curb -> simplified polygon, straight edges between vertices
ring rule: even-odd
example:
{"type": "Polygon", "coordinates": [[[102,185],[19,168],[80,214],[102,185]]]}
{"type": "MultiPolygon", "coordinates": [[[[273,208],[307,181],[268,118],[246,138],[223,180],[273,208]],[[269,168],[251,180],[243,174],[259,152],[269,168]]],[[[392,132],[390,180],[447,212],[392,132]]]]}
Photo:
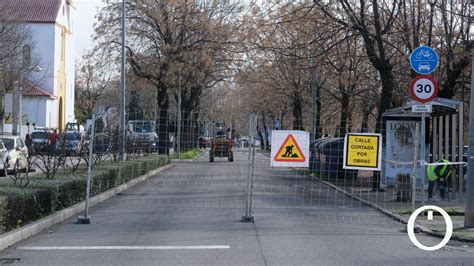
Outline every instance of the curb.
{"type": "MultiPolygon", "coordinates": [[[[0,236],[0,250],[3,250],[21,241],[38,234],[44,230],[69,218],[85,210],[85,202],[80,202],[70,207],[57,212],[46,217],[0,236]]],[[[163,166],[131,180],[124,184],[123,184],[90,198],[90,207],[92,207],[138,184],[157,174],[174,166],[172,163],[167,165],[163,166]]]]}
{"type": "Polygon", "coordinates": [[[192,159],[191,160],[193,163],[195,161],[204,155],[206,152],[205,153],[206,150],[202,151],[201,152],[199,155],[192,159]]]}

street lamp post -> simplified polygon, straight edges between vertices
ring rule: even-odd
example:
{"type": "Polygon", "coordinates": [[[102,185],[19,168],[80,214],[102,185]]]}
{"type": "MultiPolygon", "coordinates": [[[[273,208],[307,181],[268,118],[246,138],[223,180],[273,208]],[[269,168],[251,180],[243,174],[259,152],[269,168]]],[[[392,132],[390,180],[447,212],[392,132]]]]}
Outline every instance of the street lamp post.
{"type": "Polygon", "coordinates": [[[121,49],[121,71],[120,88],[121,86],[120,93],[120,114],[119,135],[120,139],[119,142],[121,143],[120,148],[119,157],[120,161],[126,161],[126,128],[125,109],[126,105],[125,100],[125,90],[126,86],[125,71],[125,60],[126,62],[125,53],[125,10],[126,0],[122,0],[121,19],[121,25],[122,29],[121,42],[122,42],[121,49]]]}
{"type": "Polygon", "coordinates": [[[312,59],[312,72],[311,70],[312,76],[311,80],[312,94],[312,136],[311,140],[313,140],[319,137],[317,133],[317,81],[316,64],[315,59],[312,59]]]}

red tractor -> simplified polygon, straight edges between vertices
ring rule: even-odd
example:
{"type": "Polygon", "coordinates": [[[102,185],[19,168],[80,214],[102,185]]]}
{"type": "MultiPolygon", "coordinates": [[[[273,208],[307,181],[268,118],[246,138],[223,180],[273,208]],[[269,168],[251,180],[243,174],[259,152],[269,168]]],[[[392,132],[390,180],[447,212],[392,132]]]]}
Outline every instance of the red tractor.
{"type": "Polygon", "coordinates": [[[218,134],[215,138],[211,140],[211,145],[209,153],[209,162],[214,162],[214,158],[217,157],[228,157],[228,161],[231,162],[234,160],[232,148],[233,146],[233,140],[229,138],[228,138],[223,134],[218,134]]]}

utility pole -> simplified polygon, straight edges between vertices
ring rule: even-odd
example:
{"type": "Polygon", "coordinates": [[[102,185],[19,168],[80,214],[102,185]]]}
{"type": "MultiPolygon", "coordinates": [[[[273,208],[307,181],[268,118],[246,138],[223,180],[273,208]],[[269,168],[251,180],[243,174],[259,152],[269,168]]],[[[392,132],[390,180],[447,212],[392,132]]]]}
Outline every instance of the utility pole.
{"type": "MultiPolygon", "coordinates": [[[[466,195],[465,216],[464,225],[465,227],[474,228],[474,105],[473,107],[474,99],[474,41],[471,41],[471,71],[471,90],[470,95],[469,128],[469,133],[468,166],[468,170],[466,190],[466,195]]],[[[473,0],[470,5],[474,4],[473,0]]],[[[459,130],[463,130],[461,127],[459,130]]]]}
{"type": "Polygon", "coordinates": [[[317,110],[317,76],[315,59],[313,57],[312,62],[312,76],[311,80],[312,94],[312,133],[311,131],[312,137],[309,139],[313,140],[317,138],[317,110]]]}
{"type": "Polygon", "coordinates": [[[126,85],[125,72],[125,64],[126,60],[125,49],[125,36],[126,32],[125,27],[125,14],[126,0],[122,0],[121,19],[121,26],[122,30],[121,43],[122,41],[121,50],[121,71],[120,88],[121,86],[120,93],[120,115],[119,134],[119,138],[120,138],[119,142],[121,143],[120,147],[119,160],[122,161],[126,161],[126,128],[125,109],[126,105],[125,100],[125,89],[126,85]]]}
{"type": "MultiPolygon", "coordinates": [[[[182,124],[181,117],[182,119],[181,104],[182,100],[181,93],[181,82],[179,81],[179,94],[178,99],[177,118],[177,139],[176,137],[177,144],[177,148],[178,158],[180,158],[181,150],[181,122],[182,124]]],[[[180,78],[178,79],[181,80],[180,78]]]]}
{"type": "Polygon", "coordinates": [[[12,135],[16,135],[20,133],[19,126],[21,129],[21,90],[20,83],[19,81],[15,81],[13,85],[13,99],[12,112],[13,116],[12,127],[12,135]]]}

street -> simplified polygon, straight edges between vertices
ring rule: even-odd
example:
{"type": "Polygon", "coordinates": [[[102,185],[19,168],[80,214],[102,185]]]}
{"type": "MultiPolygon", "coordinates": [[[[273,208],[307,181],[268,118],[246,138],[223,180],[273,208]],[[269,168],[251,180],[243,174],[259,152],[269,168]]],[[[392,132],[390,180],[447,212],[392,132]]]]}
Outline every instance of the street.
{"type": "MultiPolygon", "coordinates": [[[[275,170],[270,168],[269,158],[257,153],[256,179],[254,201],[255,223],[246,223],[239,221],[244,213],[247,170],[247,152],[237,150],[233,164],[220,157],[210,164],[206,153],[194,162],[188,161],[174,162],[174,167],[98,205],[91,210],[91,225],[76,224],[76,216],[42,233],[1,252],[0,259],[17,259],[16,265],[382,265],[438,265],[471,264],[474,253],[472,245],[452,241],[442,249],[434,252],[421,251],[411,243],[402,224],[389,219],[375,210],[338,193],[333,189],[293,169],[275,170]]],[[[424,235],[418,235],[418,240],[426,245],[434,246],[442,240],[424,235]]]]}

